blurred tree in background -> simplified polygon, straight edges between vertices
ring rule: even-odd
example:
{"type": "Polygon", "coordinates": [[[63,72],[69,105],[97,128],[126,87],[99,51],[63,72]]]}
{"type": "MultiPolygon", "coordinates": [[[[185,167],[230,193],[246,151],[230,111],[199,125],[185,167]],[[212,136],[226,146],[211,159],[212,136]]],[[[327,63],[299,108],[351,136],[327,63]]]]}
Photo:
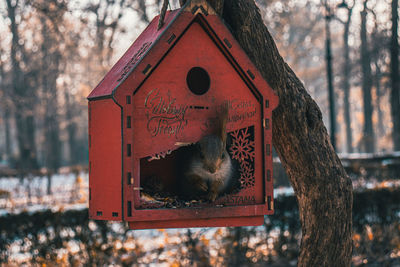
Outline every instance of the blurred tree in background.
{"type": "MultiPolygon", "coordinates": [[[[50,174],[56,172],[60,166],[82,164],[87,163],[87,111],[86,96],[115,61],[114,47],[122,44],[126,48],[136,35],[149,21],[148,8],[154,14],[160,1],[146,4],[144,0],[98,1],[90,1],[83,3],[79,1],[50,1],[8,0],[0,5],[1,25],[0,30],[3,37],[0,43],[1,57],[0,61],[1,119],[0,129],[5,138],[0,143],[0,156],[13,167],[21,171],[22,176],[44,166],[50,174]],[[129,35],[129,41],[121,42],[119,37],[129,35]],[[129,32],[126,27],[131,27],[129,32]]],[[[118,51],[119,55],[124,51],[118,51]]]]}
{"type": "MultiPolygon", "coordinates": [[[[87,115],[85,98],[90,91],[158,11],[162,1],[127,0],[111,1],[49,1],[7,0],[0,4],[1,35],[5,37],[0,41],[0,86],[1,98],[0,111],[2,119],[0,125],[1,134],[0,151],[2,158],[23,172],[45,166],[50,172],[55,172],[60,166],[81,164],[87,162],[87,115]]],[[[334,17],[332,23],[333,68],[338,130],[336,138],[339,152],[388,151],[398,149],[398,105],[399,78],[398,57],[398,1],[356,0],[334,1],[329,2],[334,17]]],[[[326,121],[328,112],[328,102],[324,62],[324,8],[320,0],[286,1],[257,1],[264,20],[268,26],[283,56],[297,73],[321,108],[326,121]]],[[[180,7],[178,1],[170,1],[170,8],[180,7]]]]}

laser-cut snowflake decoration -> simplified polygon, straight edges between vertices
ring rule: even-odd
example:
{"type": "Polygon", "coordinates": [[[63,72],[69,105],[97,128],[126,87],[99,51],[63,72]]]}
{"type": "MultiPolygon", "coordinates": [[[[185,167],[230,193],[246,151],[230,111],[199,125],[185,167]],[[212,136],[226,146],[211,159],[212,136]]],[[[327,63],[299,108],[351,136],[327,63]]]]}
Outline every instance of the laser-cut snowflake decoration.
{"type": "Polygon", "coordinates": [[[244,129],[237,130],[229,134],[232,136],[232,143],[229,149],[232,159],[237,160],[240,166],[239,173],[240,171],[240,183],[242,188],[246,188],[251,187],[255,185],[254,163],[255,155],[255,145],[254,138],[249,131],[249,127],[244,129]]]}
{"type": "Polygon", "coordinates": [[[237,130],[232,133],[231,134],[233,140],[231,147],[230,146],[230,151],[232,155],[232,158],[237,160],[241,163],[246,160],[254,160],[255,156],[255,150],[254,152],[255,142],[249,139],[250,135],[250,133],[248,133],[248,128],[247,128],[243,130],[237,130]]]}
{"type": "Polygon", "coordinates": [[[247,167],[243,169],[241,166],[240,174],[241,172],[240,182],[243,188],[246,188],[251,187],[255,185],[255,177],[253,168],[251,166],[247,166],[247,167]]]}

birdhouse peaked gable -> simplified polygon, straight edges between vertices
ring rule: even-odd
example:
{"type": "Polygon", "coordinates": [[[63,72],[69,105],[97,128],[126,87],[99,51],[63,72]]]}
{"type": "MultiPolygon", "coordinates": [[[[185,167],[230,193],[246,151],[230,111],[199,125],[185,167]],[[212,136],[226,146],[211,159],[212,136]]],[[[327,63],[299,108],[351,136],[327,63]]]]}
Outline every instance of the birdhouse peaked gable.
{"type": "Polygon", "coordinates": [[[111,69],[97,86],[91,92],[88,97],[89,100],[94,99],[107,97],[111,97],[113,93],[124,80],[134,71],[135,71],[140,62],[147,54],[155,44],[158,38],[162,35],[169,24],[176,16],[179,13],[180,9],[176,10],[170,11],[166,13],[164,26],[159,30],[157,30],[158,20],[159,16],[156,16],[125,53],[111,69]]]}
{"type": "Polygon", "coordinates": [[[158,29],[159,16],[155,18],[91,93],[88,97],[89,103],[89,215],[91,219],[128,221],[131,228],[137,229],[152,228],[216,226],[258,225],[263,223],[265,214],[273,214],[272,147],[272,111],[278,104],[278,98],[240,46],[224,23],[205,0],[190,0],[181,9],[166,12],[163,28],[158,29]],[[154,177],[153,170],[160,170],[165,188],[176,183],[176,171],[173,167],[180,143],[194,143],[212,131],[211,118],[217,114],[217,110],[228,103],[229,117],[226,126],[227,137],[230,141],[229,152],[236,165],[237,175],[240,179],[240,191],[232,191],[212,204],[194,208],[189,207],[177,209],[148,207],[152,201],[142,200],[143,186],[154,177]],[[208,91],[201,91],[205,82],[208,91]]]}
{"type": "MultiPolygon", "coordinates": [[[[152,72],[169,52],[170,52],[194,23],[198,23],[221,51],[250,88],[257,94],[274,94],[274,92],[240,46],[222,20],[205,0],[193,0],[188,2],[180,9],[167,12],[165,17],[163,26],[158,30],[159,15],[155,17],[148,26],[106,75],[103,79],[88,96],[89,100],[112,97],[121,106],[124,101],[125,90],[132,90],[134,87],[134,94],[146,78],[150,77],[152,72]],[[128,81],[129,86],[122,86],[128,81]]],[[[272,97],[268,101],[269,108],[274,109],[278,104],[278,97],[272,97]]],[[[193,49],[195,49],[197,44],[193,43],[193,49]]]]}

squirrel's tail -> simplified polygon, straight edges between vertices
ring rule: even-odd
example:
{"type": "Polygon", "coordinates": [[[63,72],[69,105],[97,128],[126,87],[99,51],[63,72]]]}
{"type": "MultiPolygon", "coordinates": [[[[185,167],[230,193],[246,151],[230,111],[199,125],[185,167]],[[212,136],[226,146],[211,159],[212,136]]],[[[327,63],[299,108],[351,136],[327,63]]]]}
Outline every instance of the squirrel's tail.
{"type": "Polygon", "coordinates": [[[225,102],[217,112],[216,130],[216,134],[222,141],[225,148],[227,135],[226,132],[226,128],[228,120],[229,110],[228,104],[226,103],[225,102]]]}

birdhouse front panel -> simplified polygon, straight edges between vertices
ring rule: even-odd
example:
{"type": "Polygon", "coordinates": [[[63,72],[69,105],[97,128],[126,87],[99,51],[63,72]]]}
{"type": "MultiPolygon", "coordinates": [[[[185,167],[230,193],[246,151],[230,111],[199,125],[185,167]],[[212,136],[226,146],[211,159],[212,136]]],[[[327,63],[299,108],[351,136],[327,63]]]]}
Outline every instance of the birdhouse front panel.
{"type": "Polygon", "coordinates": [[[90,202],[90,218],[110,219],[97,212],[105,205],[99,193],[115,188],[116,194],[112,200],[120,199],[120,203],[110,205],[121,208],[110,214],[119,215],[112,218],[128,221],[132,229],[179,227],[258,225],[263,223],[263,215],[273,213],[273,190],[272,186],[271,123],[272,110],[277,104],[277,98],[230,33],[206,1],[191,0],[179,11],[168,12],[166,16],[167,25],[160,29],[156,27],[159,19],[155,19],[94,91],[89,98],[93,104],[106,98],[115,104],[110,110],[114,122],[107,124],[110,128],[90,127],[90,135],[97,140],[101,130],[113,132],[106,136],[118,139],[116,143],[99,141],[97,145],[108,145],[108,149],[91,150],[90,162],[105,162],[120,152],[120,161],[112,161],[120,166],[120,170],[115,172],[115,176],[103,174],[97,163],[95,175],[90,174],[92,198],[96,191],[96,200],[90,202]],[[111,150],[112,145],[118,145],[119,149],[111,150]],[[120,76],[117,86],[113,80],[120,76]]]}
{"type": "MultiPolygon", "coordinates": [[[[146,177],[159,176],[160,180],[175,179],[175,174],[170,177],[162,177],[165,169],[151,168],[153,164],[171,154],[182,144],[196,143],[204,136],[210,133],[212,120],[223,106],[227,104],[229,111],[227,130],[229,134],[229,138],[232,142],[228,149],[232,158],[238,163],[239,169],[236,177],[242,184],[241,198],[227,198],[218,202],[229,205],[262,203],[262,179],[255,180],[255,176],[262,177],[262,146],[255,147],[255,143],[262,144],[262,110],[260,100],[254,95],[222,53],[198,23],[194,23],[186,32],[182,38],[157,67],[151,75],[137,91],[133,97],[133,131],[132,141],[134,149],[133,156],[138,162],[139,169],[134,171],[136,175],[141,177],[141,183],[146,177]],[[138,161],[142,161],[142,166],[148,170],[146,175],[141,169],[138,161]],[[191,82],[199,88],[191,87],[191,82]],[[200,94],[193,90],[203,90],[200,94]],[[194,48],[193,43],[197,44],[194,48]]],[[[135,207],[141,207],[141,201],[135,201],[135,207]]]]}

